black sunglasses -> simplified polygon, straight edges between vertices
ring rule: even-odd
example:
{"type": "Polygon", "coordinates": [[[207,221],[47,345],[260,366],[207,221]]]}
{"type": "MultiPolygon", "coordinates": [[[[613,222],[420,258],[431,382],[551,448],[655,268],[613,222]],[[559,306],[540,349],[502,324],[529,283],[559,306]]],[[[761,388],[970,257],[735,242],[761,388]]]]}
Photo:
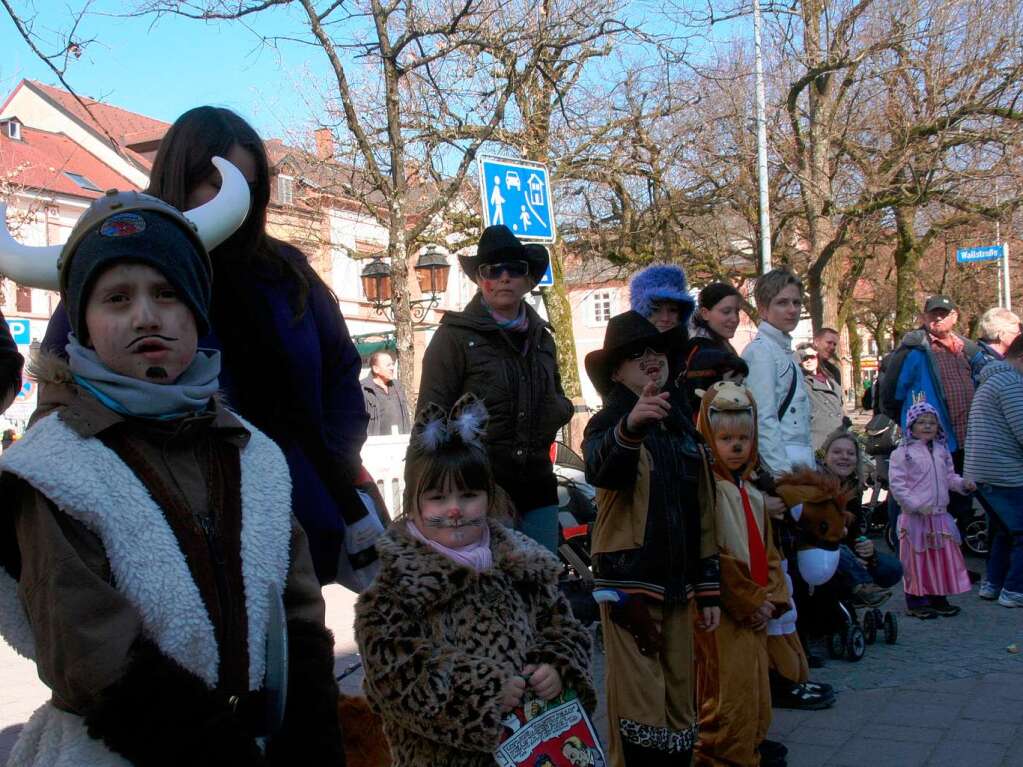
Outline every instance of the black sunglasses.
{"type": "Polygon", "coordinates": [[[519,260],[504,262],[483,264],[479,266],[478,271],[479,275],[486,279],[497,279],[505,272],[511,277],[521,277],[526,276],[529,272],[529,266],[526,261],[519,260]]]}
{"type": "Polygon", "coordinates": [[[645,347],[639,350],[631,352],[626,355],[626,359],[635,361],[642,358],[648,353],[655,355],[663,355],[665,352],[653,349],[649,347],[645,347]]]}

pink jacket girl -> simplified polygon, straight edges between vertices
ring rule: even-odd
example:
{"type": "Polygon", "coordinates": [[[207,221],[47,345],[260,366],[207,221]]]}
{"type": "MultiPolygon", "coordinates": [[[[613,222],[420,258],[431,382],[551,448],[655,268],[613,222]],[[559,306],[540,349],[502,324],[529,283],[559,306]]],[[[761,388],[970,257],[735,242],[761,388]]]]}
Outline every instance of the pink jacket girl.
{"type": "Polygon", "coordinates": [[[974,490],[976,486],[956,473],[935,408],[924,401],[912,406],[907,413],[904,443],[890,456],[890,490],[902,509],[897,525],[900,542],[900,556],[905,572],[905,591],[910,615],[924,619],[958,614],[959,608],[948,603],[946,595],[970,591],[970,582],[959,546],[961,539],[955,521],[947,511],[950,490],[965,494],[974,490]]]}

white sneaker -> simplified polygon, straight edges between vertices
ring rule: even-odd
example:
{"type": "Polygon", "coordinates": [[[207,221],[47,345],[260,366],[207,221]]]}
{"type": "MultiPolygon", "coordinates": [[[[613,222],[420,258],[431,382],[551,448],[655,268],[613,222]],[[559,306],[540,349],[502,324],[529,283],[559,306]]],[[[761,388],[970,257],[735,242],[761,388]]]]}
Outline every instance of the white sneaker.
{"type": "Polygon", "coordinates": [[[988,580],[982,580],[979,587],[978,596],[979,598],[992,601],[998,599],[999,593],[999,589],[996,589],[988,580]]]}
{"type": "Polygon", "coordinates": [[[1012,608],[1017,607],[1023,608],[1023,593],[1019,592],[1012,592],[1003,588],[998,598],[998,604],[1004,607],[1012,608]]]}

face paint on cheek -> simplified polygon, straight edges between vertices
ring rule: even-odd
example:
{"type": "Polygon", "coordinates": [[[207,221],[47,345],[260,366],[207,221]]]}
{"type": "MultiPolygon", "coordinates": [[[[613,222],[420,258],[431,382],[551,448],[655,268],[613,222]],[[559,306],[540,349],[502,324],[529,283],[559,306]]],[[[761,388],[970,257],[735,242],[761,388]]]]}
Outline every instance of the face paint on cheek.
{"type": "Polygon", "coordinates": [[[489,292],[493,291],[494,284],[492,280],[486,279],[483,282],[483,287],[484,291],[489,292]]]}

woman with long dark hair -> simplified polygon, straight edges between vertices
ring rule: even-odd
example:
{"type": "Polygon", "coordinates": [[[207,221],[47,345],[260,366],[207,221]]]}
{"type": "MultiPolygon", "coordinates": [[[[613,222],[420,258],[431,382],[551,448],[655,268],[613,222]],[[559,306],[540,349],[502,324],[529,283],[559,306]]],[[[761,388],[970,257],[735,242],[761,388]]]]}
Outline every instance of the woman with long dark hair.
{"type": "MultiPolygon", "coordinates": [[[[266,218],[270,195],[270,170],[263,142],[251,126],[235,113],[221,107],[201,106],[184,113],[168,130],[155,157],[147,192],[183,210],[196,207],[215,196],[221,180],[210,159],[221,155],[239,168],[250,184],[251,206],[245,222],[228,240],[210,252],[213,269],[212,331],[199,345],[223,351],[221,383],[230,407],[274,439],[286,455],[292,476],[292,506],[307,534],[319,582],[334,581],[348,528],[350,560],[357,567],[370,557],[352,549],[352,542],[369,519],[354,487],[360,476],[360,451],[366,435],[367,416],[358,381],[361,363],[333,294],[299,250],[266,234],[266,218]]],[[[66,314],[59,307],[50,323],[43,346],[63,355],[69,329],[66,314]]]]}
{"type": "Polygon", "coordinates": [[[708,391],[713,384],[727,377],[740,383],[748,373],[748,367],[731,344],[740,320],[741,295],[735,287],[727,283],[715,282],[707,285],[700,291],[697,310],[692,317],[692,330],[685,352],[686,362],[682,387],[688,396],[692,412],[699,413],[701,399],[695,391],[708,391]]]}

